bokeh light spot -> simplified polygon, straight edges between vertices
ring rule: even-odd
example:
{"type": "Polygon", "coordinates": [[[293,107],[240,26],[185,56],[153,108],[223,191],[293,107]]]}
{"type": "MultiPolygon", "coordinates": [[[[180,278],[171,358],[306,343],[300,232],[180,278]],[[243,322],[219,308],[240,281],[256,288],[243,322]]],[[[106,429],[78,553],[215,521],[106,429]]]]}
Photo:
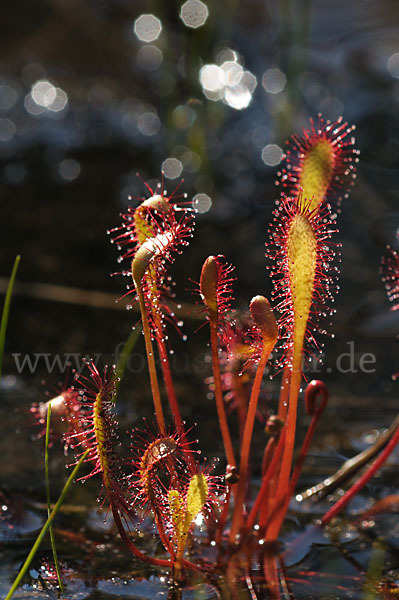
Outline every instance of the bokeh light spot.
{"type": "Polygon", "coordinates": [[[15,89],[8,85],[4,84],[0,86],[0,110],[4,110],[4,111],[8,110],[14,106],[18,99],[18,95],[15,89]]]}
{"type": "Polygon", "coordinates": [[[150,71],[154,71],[159,68],[163,60],[163,54],[161,50],[156,46],[150,44],[141,47],[137,54],[137,62],[140,67],[145,70],[150,71]]]}
{"type": "Polygon", "coordinates": [[[146,112],[141,114],[137,122],[137,128],[143,135],[150,136],[157,134],[161,126],[160,120],[158,116],[152,112],[146,112]]]}
{"type": "Polygon", "coordinates": [[[211,197],[204,193],[199,193],[193,198],[192,203],[193,208],[198,212],[198,213],[203,214],[209,211],[212,205],[212,202],[211,197]]]}
{"type": "Polygon", "coordinates": [[[30,115],[34,116],[38,116],[44,113],[45,112],[45,108],[41,106],[38,105],[33,99],[31,94],[30,93],[25,96],[24,101],[24,105],[26,110],[30,115]]]}
{"type": "Polygon", "coordinates": [[[158,18],[151,14],[144,14],[137,18],[134,24],[134,31],[139,40],[145,42],[152,42],[157,40],[162,30],[162,23],[158,18]]]}
{"type": "Polygon", "coordinates": [[[182,5],[181,9],[180,16],[185,25],[192,28],[197,28],[202,26],[206,21],[209,15],[208,7],[204,3],[199,0],[188,0],[182,5]]]}
{"type": "Polygon", "coordinates": [[[167,158],[162,164],[161,169],[166,178],[171,179],[175,179],[180,176],[183,170],[183,165],[181,161],[175,158],[167,158]]]}
{"type": "Polygon", "coordinates": [[[271,68],[266,71],[263,75],[262,80],[262,85],[267,93],[276,94],[283,90],[286,84],[286,77],[284,73],[280,69],[276,68],[271,68]]]}
{"type": "Polygon", "coordinates": [[[188,106],[182,105],[178,105],[174,110],[172,116],[174,123],[178,128],[183,129],[190,127],[193,123],[196,117],[195,111],[188,106]]]}
{"type": "Polygon", "coordinates": [[[392,54],[388,60],[387,65],[388,70],[393,77],[398,78],[399,78],[399,52],[392,54]]]}
{"type": "Polygon", "coordinates": [[[222,70],[218,65],[214,64],[207,64],[202,67],[200,71],[200,82],[204,90],[212,92],[216,92],[222,89],[224,85],[224,74],[222,70]]]}
{"type": "Polygon", "coordinates": [[[281,161],[283,153],[281,147],[275,144],[267,144],[262,150],[261,156],[264,163],[269,166],[274,166],[278,165],[281,161]]]}
{"type": "Polygon", "coordinates": [[[62,178],[68,181],[72,181],[76,179],[79,175],[81,171],[81,167],[79,162],[71,158],[67,158],[62,161],[59,165],[59,173],[62,178]]]}
{"type": "Polygon", "coordinates": [[[252,95],[257,85],[257,80],[255,76],[249,71],[244,71],[242,77],[240,81],[240,84],[248,89],[252,95]]]}
{"type": "Polygon", "coordinates": [[[56,90],[55,86],[46,80],[40,80],[32,85],[31,94],[32,98],[37,105],[46,108],[50,106],[54,101],[56,97],[56,90]]]}
{"type": "Polygon", "coordinates": [[[54,99],[52,103],[47,107],[49,111],[55,112],[59,112],[63,110],[66,106],[68,102],[68,97],[67,95],[61,88],[57,87],[56,90],[56,94],[54,99]]]}
{"type": "Polygon", "coordinates": [[[9,119],[5,118],[1,118],[0,121],[0,142],[8,142],[14,135],[16,131],[16,127],[14,123],[14,122],[9,119]]]}
{"type": "Polygon", "coordinates": [[[201,157],[195,152],[190,151],[186,151],[181,157],[182,162],[186,171],[194,173],[198,170],[201,165],[201,157]]]}
{"type": "Polygon", "coordinates": [[[231,107],[237,110],[241,110],[248,107],[251,101],[252,97],[251,93],[246,86],[239,85],[226,89],[224,98],[226,103],[231,107]]]}
{"type": "Polygon", "coordinates": [[[223,99],[224,95],[224,89],[223,87],[214,91],[210,91],[206,89],[203,89],[203,92],[206,98],[215,102],[220,100],[223,99]]]}
{"type": "Polygon", "coordinates": [[[47,80],[40,80],[35,83],[32,86],[30,94],[25,99],[25,107],[30,114],[35,115],[42,114],[46,109],[51,112],[58,113],[66,107],[68,102],[68,95],[60,88],[55,86],[47,80]]]}
{"type": "Polygon", "coordinates": [[[223,73],[224,77],[224,82],[226,86],[233,86],[239,83],[243,75],[243,67],[238,63],[234,61],[225,61],[220,67],[223,73]]]}
{"type": "Polygon", "coordinates": [[[213,101],[222,100],[231,107],[237,110],[241,110],[248,107],[252,99],[252,95],[257,85],[257,79],[250,71],[244,71],[242,65],[238,62],[239,58],[237,54],[225,48],[219,55],[230,60],[224,60],[220,66],[216,64],[210,64],[204,65],[200,71],[200,82],[202,86],[204,95],[209,99],[213,101]]]}

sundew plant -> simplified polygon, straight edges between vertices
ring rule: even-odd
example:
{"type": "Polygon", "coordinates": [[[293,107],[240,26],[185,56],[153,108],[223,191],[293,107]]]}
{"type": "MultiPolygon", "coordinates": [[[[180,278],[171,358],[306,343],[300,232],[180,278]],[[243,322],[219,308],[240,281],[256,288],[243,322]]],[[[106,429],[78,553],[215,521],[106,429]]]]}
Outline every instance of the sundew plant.
{"type": "MultiPolygon", "coordinates": [[[[328,390],[322,381],[304,381],[303,361],[319,352],[333,313],[333,301],[338,289],[339,221],[355,179],[355,168],[358,157],[352,127],[341,119],[333,123],[320,117],[301,133],[290,138],[278,178],[281,192],[269,226],[265,223],[266,262],[274,286],[271,299],[259,294],[249,300],[249,313],[243,316],[234,309],[233,287],[238,274],[225,256],[206,256],[200,274],[191,274],[203,322],[209,329],[212,376],[211,387],[226,460],[201,459],[212,452],[193,439],[193,425],[182,420],[170,362],[169,329],[181,329],[172,307],[175,300],[169,271],[172,263],[183,253],[194,235],[195,213],[180,193],[167,194],[163,182],[154,190],[146,184],[147,195],[123,214],[121,224],[108,232],[120,254],[121,274],[129,280],[127,302],[139,304],[155,418],[153,422],[131,430],[128,443],[120,447],[115,412],[119,382],[114,366],[101,367],[88,360],[86,371],[53,402],[52,430],[55,436],[57,421],[63,419],[65,451],[76,458],[69,462],[82,468],[76,477],[80,482],[96,476],[101,483],[100,500],[108,519],[112,517],[128,554],[164,571],[181,585],[194,573],[213,583],[218,572],[227,573],[227,587],[233,595],[238,571],[245,572],[248,589],[256,587],[249,576],[253,559],[259,561],[268,598],[285,598],[284,557],[289,548],[282,546],[286,518],[317,424],[328,401],[328,390]],[[273,377],[281,381],[279,397],[272,399],[266,426],[266,438],[261,470],[254,474],[251,453],[262,385],[268,363],[273,377]],[[150,518],[159,540],[159,550],[151,555],[142,546],[138,533],[147,527],[150,518]],[[225,402],[235,405],[240,424],[238,441],[231,434],[231,420],[225,402]],[[306,411],[312,418],[305,436],[298,439],[297,418],[306,411]]],[[[350,469],[331,477],[324,487],[346,479],[366,464],[365,470],[314,526],[322,528],[335,518],[381,467],[399,440],[399,426],[395,422],[380,443],[352,460],[350,469]]],[[[394,309],[398,309],[399,271],[398,254],[392,249],[383,261],[383,276],[394,309]]],[[[32,408],[39,421],[46,421],[48,404],[32,408]]]]}

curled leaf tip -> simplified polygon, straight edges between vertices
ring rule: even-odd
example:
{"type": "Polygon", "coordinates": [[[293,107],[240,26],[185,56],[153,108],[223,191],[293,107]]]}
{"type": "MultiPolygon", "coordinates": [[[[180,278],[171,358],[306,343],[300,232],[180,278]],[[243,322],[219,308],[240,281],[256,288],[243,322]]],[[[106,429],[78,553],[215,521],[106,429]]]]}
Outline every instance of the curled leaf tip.
{"type": "Polygon", "coordinates": [[[328,389],[323,381],[317,380],[311,380],[307,386],[305,392],[305,402],[306,410],[309,415],[319,414],[320,415],[324,410],[327,404],[329,396],[328,389]],[[321,396],[321,401],[319,406],[316,405],[316,400],[321,396]]]}
{"type": "Polygon", "coordinates": [[[139,208],[143,209],[144,208],[149,209],[160,210],[167,213],[171,207],[168,198],[159,194],[156,194],[151,197],[147,199],[142,202],[139,208]]]}

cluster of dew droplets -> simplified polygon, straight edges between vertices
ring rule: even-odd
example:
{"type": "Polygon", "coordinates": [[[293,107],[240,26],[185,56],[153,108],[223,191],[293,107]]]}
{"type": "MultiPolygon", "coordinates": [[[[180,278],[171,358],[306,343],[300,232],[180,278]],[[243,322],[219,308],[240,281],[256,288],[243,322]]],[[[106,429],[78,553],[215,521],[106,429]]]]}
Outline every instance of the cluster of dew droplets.
{"type": "Polygon", "coordinates": [[[335,211],[331,213],[331,221],[336,220],[342,200],[349,197],[348,188],[353,187],[356,177],[356,165],[359,161],[359,152],[355,147],[355,139],[352,134],[355,129],[354,125],[350,126],[340,117],[333,123],[324,120],[319,113],[317,126],[311,118],[309,128],[304,128],[301,136],[293,135],[287,142],[288,148],[282,158],[284,167],[277,173],[276,185],[281,185],[282,189],[281,196],[297,196],[305,158],[319,142],[325,141],[329,144],[334,157],[331,177],[326,191],[325,200],[334,201],[335,211]]]}
{"type": "MultiPolygon", "coordinates": [[[[320,325],[320,319],[327,319],[333,315],[335,311],[329,304],[334,301],[334,295],[338,289],[336,283],[339,270],[331,263],[337,258],[339,244],[334,244],[329,240],[336,230],[331,228],[333,222],[330,217],[331,209],[330,205],[324,205],[315,212],[311,213],[307,217],[315,234],[317,242],[317,251],[316,273],[313,286],[312,303],[306,333],[307,346],[306,353],[315,353],[321,355],[323,344],[318,343],[317,334],[327,334],[325,328],[320,325]]],[[[281,314],[279,325],[281,332],[281,343],[282,357],[280,364],[285,365],[293,342],[292,334],[295,315],[293,302],[295,296],[292,296],[287,253],[286,254],[288,232],[292,221],[297,212],[304,209],[292,198],[282,198],[275,210],[273,221],[269,229],[269,237],[270,241],[266,246],[266,256],[271,262],[268,268],[275,285],[272,294],[273,303],[281,314]]]]}

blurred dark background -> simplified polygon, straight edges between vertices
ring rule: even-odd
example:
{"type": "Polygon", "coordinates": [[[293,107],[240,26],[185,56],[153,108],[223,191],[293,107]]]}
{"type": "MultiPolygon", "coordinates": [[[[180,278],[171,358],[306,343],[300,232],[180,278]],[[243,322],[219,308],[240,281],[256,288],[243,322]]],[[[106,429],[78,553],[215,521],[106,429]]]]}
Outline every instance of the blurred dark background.
{"type": "MultiPolygon", "coordinates": [[[[199,393],[198,383],[211,370],[206,360],[207,331],[194,332],[199,323],[189,306],[196,302],[190,291],[206,255],[222,253],[237,267],[236,306],[245,307],[254,293],[271,294],[264,253],[268,224],[279,191],[274,184],[285,140],[319,114],[334,121],[339,115],[356,127],[357,145],[361,152],[357,183],[338,220],[342,244],[341,285],[333,327],[335,338],[326,341],[323,375],[335,395],[384,398],[396,394],[391,376],[399,367],[397,313],[391,313],[378,270],[387,243],[394,246],[399,220],[398,199],[399,5],[396,0],[313,1],[309,0],[236,0],[172,2],[127,0],[27,0],[0,3],[0,167],[1,239],[0,260],[1,290],[3,295],[16,253],[22,256],[7,338],[3,386],[52,386],[62,377],[55,367],[51,374],[41,358],[31,373],[27,366],[19,374],[16,361],[40,353],[53,356],[101,354],[109,363],[118,344],[126,339],[139,315],[113,302],[125,292],[126,279],[108,276],[119,269],[116,248],[109,244],[105,230],[117,225],[129,198],[148,195],[140,176],[155,187],[163,169],[166,188],[171,192],[183,177],[182,190],[198,211],[195,238],[183,257],[178,257],[172,271],[183,308],[188,343],[174,339],[178,388],[187,418],[197,418],[205,388],[199,393]],[[339,373],[335,367],[337,355],[348,351],[353,340],[356,360],[367,352],[377,356],[374,373],[339,373]]],[[[146,375],[140,356],[141,342],[123,388],[126,399],[133,400],[135,414],[151,411],[146,375]]]]}

